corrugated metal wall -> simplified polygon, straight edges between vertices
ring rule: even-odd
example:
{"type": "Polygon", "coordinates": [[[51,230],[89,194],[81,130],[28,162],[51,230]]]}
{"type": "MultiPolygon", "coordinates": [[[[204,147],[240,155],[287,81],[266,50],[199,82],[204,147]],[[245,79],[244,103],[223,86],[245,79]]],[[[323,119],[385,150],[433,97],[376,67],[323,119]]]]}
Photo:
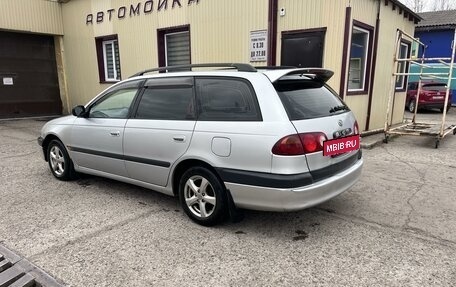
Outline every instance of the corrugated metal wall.
{"type": "Polygon", "coordinates": [[[63,15],[65,31],[64,41],[67,60],[67,71],[70,105],[83,104],[110,84],[98,84],[98,70],[95,43],[95,37],[116,34],[118,35],[121,61],[122,76],[124,79],[141,70],[158,66],[157,38],[157,29],[173,27],[190,24],[191,46],[191,63],[222,62],[249,62],[250,31],[268,29],[268,0],[247,1],[243,0],[201,0],[198,4],[194,0],[191,5],[185,0],[181,0],[182,7],[171,8],[173,1],[169,1],[167,10],[158,11],[157,6],[160,1],[154,1],[153,12],[144,15],[143,10],[145,1],[117,0],[76,0],[63,5],[63,15]],[[106,16],[107,9],[116,9],[115,14],[119,7],[134,5],[141,2],[141,8],[140,15],[130,17],[127,10],[127,16],[121,20],[113,14],[112,20],[97,24],[95,18],[97,12],[104,11],[106,16]],[[86,24],[87,14],[94,14],[94,24],[86,24]]]}
{"type": "MultiPolygon", "coordinates": [[[[68,97],[68,107],[72,107],[78,104],[84,104],[90,99],[94,97],[102,88],[98,82],[99,80],[95,39],[94,28],[103,27],[99,26],[94,27],[85,25],[86,17],[86,13],[92,13],[92,6],[91,1],[83,0],[76,0],[62,5],[64,24],[64,50],[68,97]]],[[[114,32],[108,30],[105,34],[109,35],[114,32]]],[[[100,3],[105,1],[94,1],[100,3]]]]}
{"type": "MultiPolygon", "coordinates": [[[[63,61],[63,53],[58,51],[59,46],[63,33],[63,25],[61,4],[54,1],[42,0],[0,0],[0,30],[4,30],[10,32],[24,33],[29,34],[23,39],[33,39],[34,34],[43,34],[43,39],[48,35],[54,36],[54,42],[56,50],[56,60],[59,83],[64,83],[65,81],[63,68],[61,69],[63,61]]],[[[4,73],[15,72],[15,70],[0,63],[0,67],[4,73]]],[[[65,85],[60,85],[60,96],[63,102],[65,102],[65,85]]],[[[18,105],[19,109],[25,108],[25,100],[22,104],[18,105]]],[[[42,98],[46,98],[50,95],[42,94],[42,98]]],[[[43,67],[36,66],[37,71],[43,67]]],[[[24,41],[24,45],[31,44],[24,41]]],[[[35,112],[39,111],[38,105],[35,112]]],[[[27,88],[26,83],[25,86],[19,88],[27,88]]],[[[64,106],[63,112],[67,112],[64,106]]],[[[27,96],[31,99],[33,96],[27,96]]],[[[17,95],[17,97],[25,95],[17,95]]],[[[18,89],[16,92],[20,93],[18,89]]],[[[27,48],[25,45],[23,48],[27,48]]]]}
{"type": "MultiPolygon", "coordinates": [[[[336,75],[328,82],[334,89],[339,92],[341,77],[345,19],[345,11],[348,6],[352,7],[351,16],[351,23],[355,20],[371,26],[375,29],[378,11],[380,6],[380,19],[379,40],[376,71],[373,86],[373,97],[369,130],[382,128],[385,123],[387,103],[392,71],[395,35],[396,29],[402,29],[413,36],[414,28],[414,23],[399,14],[399,9],[392,11],[392,3],[385,7],[385,1],[377,0],[340,0],[336,1],[320,0],[279,0],[279,10],[285,8],[285,16],[278,17],[278,35],[277,59],[280,59],[281,35],[283,31],[319,28],[326,27],[324,59],[323,66],[334,71],[336,75]]],[[[369,97],[368,92],[363,94],[345,96],[345,100],[356,115],[361,130],[365,129],[368,112],[369,97]]],[[[401,122],[403,117],[403,107],[405,100],[405,93],[401,92],[396,95],[394,122],[401,122]]],[[[374,33],[370,36],[374,38],[374,33]]],[[[346,74],[348,72],[348,64],[346,74]]]]}
{"type": "Polygon", "coordinates": [[[63,29],[61,9],[60,5],[56,2],[37,0],[16,0],[12,1],[4,0],[0,0],[0,29],[18,31],[58,35],[63,35],[63,29]]]}
{"type": "MultiPolygon", "coordinates": [[[[370,130],[383,128],[386,118],[386,113],[391,83],[391,77],[393,70],[393,59],[396,34],[398,28],[413,36],[415,27],[414,23],[403,17],[403,15],[399,15],[399,8],[393,11],[391,5],[385,6],[382,1],[380,18],[381,17],[378,52],[377,74],[374,85],[374,95],[372,105],[372,110],[370,124],[370,130]]],[[[398,123],[402,122],[404,114],[405,96],[405,92],[396,92],[395,108],[393,118],[393,123],[398,123]]]]}
{"type": "MultiPolygon", "coordinates": [[[[192,63],[219,62],[249,62],[249,31],[268,29],[268,0],[216,0],[187,1],[181,0],[182,7],[171,8],[173,0],[168,1],[168,8],[157,12],[160,1],[154,1],[153,12],[144,15],[143,10],[145,1],[119,0],[74,0],[62,5],[65,37],[66,72],[68,79],[69,105],[84,104],[110,84],[99,84],[95,37],[117,34],[119,42],[122,74],[124,79],[140,70],[158,66],[157,29],[186,25],[190,25],[192,63]],[[129,15],[130,5],[141,3],[140,15],[129,15]],[[121,6],[127,7],[127,16],[120,20],[116,14],[121,6]],[[96,23],[96,12],[104,12],[104,22],[96,23]],[[106,19],[108,9],[116,9],[111,20],[106,19]],[[93,13],[93,24],[86,24],[86,16],[93,13]]],[[[278,16],[277,43],[277,64],[280,64],[281,44],[281,32],[326,27],[324,58],[323,66],[336,72],[329,83],[336,91],[340,88],[346,7],[350,5],[352,9],[352,21],[356,20],[375,27],[379,5],[381,17],[376,71],[371,112],[370,129],[382,128],[384,123],[393,62],[392,62],[395,31],[399,28],[413,34],[415,24],[399,14],[399,8],[393,11],[391,3],[385,7],[385,1],[373,0],[278,0],[278,9],[285,8],[285,16],[278,16]]],[[[346,101],[356,114],[361,130],[366,126],[369,98],[369,94],[345,96],[346,101]]],[[[405,100],[404,93],[398,93],[394,122],[401,122],[403,113],[400,108],[405,100]]],[[[262,65],[267,63],[256,63],[262,65]]]]}
{"type": "Polygon", "coordinates": [[[342,62],[342,55],[344,35],[345,13],[345,9],[348,5],[349,0],[326,1],[328,0],[279,0],[278,10],[285,9],[285,16],[278,16],[277,51],[278,64],[280,64],[281,46],[281,35],[283,31],[288,31],[306,29],[321,28],[326,27],[327,29],[325,38],[323,67],[335,71],[335,75],[328,83],[338,92],[341,76],[340,74],[342,62]]]}
{"type": "MultiPolygon", "coordinates": [[[[343,45],[345,33],[345,12],[351,1],[352,13],[352,21],[355,20],[362,22],[371,26],[375,26],[377,15],[377,2],[373,0],[354,0],[350,1],[346,0],[331,1],[323,0],[279,0],[279,9],[285,8],[285,16],[278,18],[278,47],[277,58],[280,60],[281,34],[284,31],[319,28],[326,27],[325,47],[323,67],[334,71],[336,73],[329,82],[333,89],[339,91],[343,58],[343,45]]],[[[368,97],[368,93],[361,95],[356,95],[346,96],[345,100],[354,112],[357,118],[361,131],[365,126],[367,117],[368,97]]]]}
{"type": "MultiPolygon", "coordinates": [[[[352,24],[354,20],[355,20],[371,26],[375,29],[377,16],[378,6],[378,0],[351,0],[352,14],[352,24]]],[[[365,130],[366,125],[368,110],[369,97],[368,93],[358,95],[348,95],[344,98],[346,102],[354,112],[357,118],[360,130],[365,130]]],[[[375,84],[372,88],[372,84],[370,89],[374,88],[374,98],[376,95],[375,84]]],[[[380,78],[384,78],[384,75],[379,74],[375,75],[380,78]]],[[[369,36],[374,38],[374,32],[369,36]]],[[[347,63],[347,70],[349,65],[347,63]]],[[[375,49],[372,46],[371,49],[375,49]]],[[[347,78],[348,81],[348,75],[347,78]]]]}

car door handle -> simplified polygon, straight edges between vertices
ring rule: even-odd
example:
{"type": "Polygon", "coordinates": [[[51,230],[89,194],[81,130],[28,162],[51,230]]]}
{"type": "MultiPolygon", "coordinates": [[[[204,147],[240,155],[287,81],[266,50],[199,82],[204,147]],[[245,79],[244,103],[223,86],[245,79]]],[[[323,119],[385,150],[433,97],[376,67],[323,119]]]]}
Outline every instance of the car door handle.
{"type": "Polygon", "coordinates": [[[110,134],[111,136],[115,136],[116,137],[120,136],[120,131],[111,131],[110,134]]]}
{"type": "Polygon", "coordinates": [[[175,136],[173,137],[174,141],[180,142],[184,142],[186,138],[185,136],[175,136]]]}

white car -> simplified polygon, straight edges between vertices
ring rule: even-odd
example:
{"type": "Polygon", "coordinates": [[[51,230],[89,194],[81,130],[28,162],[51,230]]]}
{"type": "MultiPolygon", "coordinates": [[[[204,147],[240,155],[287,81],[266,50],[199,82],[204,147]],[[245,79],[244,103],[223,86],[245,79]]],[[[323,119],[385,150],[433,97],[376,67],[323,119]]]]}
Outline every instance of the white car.
{"type": "Polygon", "coordinates": [[[152,189],[173,196],[178,196],[184,210],[192,220],[203,225],[214,225],[224,219],[235,208],[274,211],[291,211],[304,209],[322,203],[349,189],[360,177],[363,161],[359,143],[358,125],[352,112],[325,82],[334,74],[330,71],[322,69],[257,69],[247,64],[204,64],[147,70],[108,88],[84,106],[74,107],[72,115],[53,120],[45,124],[38,140],[53,175],[60,180],[71,180],[78,172],[109,178],[152,189]],[[230,68],[191,71],[192,68],[208,68],[213,66],[230,68]],[[156,71],[168,72],[151,74],[156,71]]]}

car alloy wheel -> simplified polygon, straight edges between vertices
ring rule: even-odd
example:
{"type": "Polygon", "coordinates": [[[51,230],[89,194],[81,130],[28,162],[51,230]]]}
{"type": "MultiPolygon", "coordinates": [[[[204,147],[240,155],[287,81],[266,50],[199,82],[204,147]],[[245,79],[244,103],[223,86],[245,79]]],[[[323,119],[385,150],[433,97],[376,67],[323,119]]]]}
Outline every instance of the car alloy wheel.
{"type": "Polygon", "coordinates": [[[182,207],[188,216],[197,223],[206,226],[211,226],[216,224],[223,220],[228,213],[228,207],[226,194],[224,186],[215,174],[210,170],[204,167],[198,166],[189,169],[181,176],[179,187],[179,196],[182,207]]]}
{"type": "Polygon", "coordinates": [[[416,100],[414,99],[412,99],[409,104],[408,107],[409,112],[413,113],[415,112],[416,100]]]}
{"type": "Polygon", "coordinates": [[[70,180],[76,177],[76,173],[74,169],[73,163],[66,150],[64,145],[60,141],[56,140],[52,140],[49,144],[47,148],[47,157],[49,164],[50,169],[52,173],[57,179],[64,180],[70,180]]]}
{"type": "Polygon", "coordinates": [[[55,145],[51,147],[49,154],[49,158],[52,171],[54,174],[60,177],[64,174],[65,170],[65,161],[63,153],[57,145],[55,145]]]}
{"type": "Polygon", "coordinates": [[[184,190],[184,196],[187,206],[192,213],[197,217],[206,218],[212,214],[216,206],[216,199],[214,191],[212,186],[207,179],[199,175],[195,175],[188,179],[185,185],[184,190]]]}
{"type": "MultiPolygon", "coordinates": [[[[447,106],[446,111],[448,113],[450,109],[451,106],[447,106]]],[[[444,108],[440,108],[440,112],[442,113],[446,110],[444,108]]]]}

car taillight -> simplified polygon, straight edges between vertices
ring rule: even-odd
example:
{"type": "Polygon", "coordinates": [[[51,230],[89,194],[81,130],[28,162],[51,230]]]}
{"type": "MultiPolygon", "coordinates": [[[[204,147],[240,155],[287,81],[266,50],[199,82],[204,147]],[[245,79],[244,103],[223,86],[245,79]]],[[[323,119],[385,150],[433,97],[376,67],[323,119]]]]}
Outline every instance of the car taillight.
{"type": "Polygon", "coordinates": [[[429,99],[431,95],[431,94],[426,91],[422,91],[424,92],[421,92],[420,97],[420,99],[429,99]]]}
{"type": "Polygon", "coordinates": [[[284,137],[277,142],[274,146],[272,150],[272,153],[278,155],[301,155],[304,153],[304,149],[302,145],[301,141],[298,135],[296,133],[295,135],[291,135],[284,137]]]}
{"type": "Polygon", "coordinates": [[[303,133],[285,136],[276,143],[272,149],[272,153],[276,155],[283,155],[287,156],[300,155],[317,152],[323,150],[323,142],[327,139],[324,133],[318,132],[313,133],[303,133]]]}
{"type": "Polygon", "coordinates": [[[354,132],[354,136],[355,135],[359,134],[359,127],[357,121],[355,121],[354,126],[354,130],[353,128],[354,132]]]}

